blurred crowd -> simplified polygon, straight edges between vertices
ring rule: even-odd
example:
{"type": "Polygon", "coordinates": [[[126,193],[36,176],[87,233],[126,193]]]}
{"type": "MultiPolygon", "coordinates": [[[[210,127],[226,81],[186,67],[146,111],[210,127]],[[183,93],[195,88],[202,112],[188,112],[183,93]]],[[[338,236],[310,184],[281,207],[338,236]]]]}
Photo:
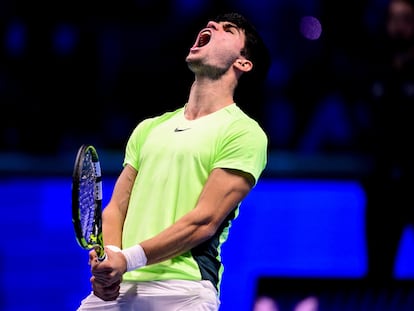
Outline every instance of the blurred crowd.
{"type": "MultiPolygon", "coordinates": [[[[31,154],[53,154],[75,150],[80,143],[91,142],[102,148],[121,150],[124,146],[124,139],[141,119],[184,104],[192,80],[183,58],[194,41],[193,34],[205,24],[207,16],[223,10],[237,10],[252,19],[267,42],[274,62],[263,95],[243,89],[239,102],[246,110],[260,121],[269,135],[271,149],[307,153],[344,153],[349,154],[372,153],[378,102],[380,97],[376,78],[380,79],[377,65],[393,46],[386,38],[387,0],[372,0],[335,3],[326,0],[310,1],[303,0],[255,1],[170,1],[136,1],[117,4],[91,2],[49,3],[40,4],[27,1],[4,1],[1,6],[1,25],[2,47],[0,57],[0,101],[2,108],[0,123],[0,151],[19,151],[31,154]],[[300,31],[300,20],[305,16],[314,16],[322,23],[322,33],[317,39],[307,38],[300,31]]],[[[403,132],[405,122],[398,122],[403,132]]]]}

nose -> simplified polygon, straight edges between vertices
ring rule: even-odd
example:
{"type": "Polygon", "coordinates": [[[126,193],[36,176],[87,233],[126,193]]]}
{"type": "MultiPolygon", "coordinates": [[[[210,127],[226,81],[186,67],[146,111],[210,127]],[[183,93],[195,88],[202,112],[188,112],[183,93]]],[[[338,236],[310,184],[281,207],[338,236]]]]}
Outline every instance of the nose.
{"type": "Polygon", "coordinates": [[[209,21],[207,25],[207,28],[212,28],[216,30],[220,27],[220,24],[214,21],[209,21]]]}

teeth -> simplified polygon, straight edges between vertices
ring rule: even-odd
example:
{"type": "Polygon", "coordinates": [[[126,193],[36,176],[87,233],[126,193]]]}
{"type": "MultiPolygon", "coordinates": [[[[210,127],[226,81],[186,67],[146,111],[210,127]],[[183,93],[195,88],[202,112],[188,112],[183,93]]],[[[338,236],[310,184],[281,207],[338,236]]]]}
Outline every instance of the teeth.
{"type": "Polygon", "coordinates": [[[198,47],[201,47],[207,44],[210,40],[211,35],[209,31],[208,30],[204,30],[206,31],[201,32],[199,38],[198,47]]]}

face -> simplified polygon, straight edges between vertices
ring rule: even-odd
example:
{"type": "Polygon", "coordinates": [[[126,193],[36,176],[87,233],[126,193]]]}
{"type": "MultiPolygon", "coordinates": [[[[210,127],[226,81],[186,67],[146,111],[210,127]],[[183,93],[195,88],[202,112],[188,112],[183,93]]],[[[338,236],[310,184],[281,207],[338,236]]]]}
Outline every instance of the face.
{"type": "Polygon", "coordinates": [[[223,74],[238,60],[244,61],[246,59],[241,55],[241,51],[244,47],[245,37],[244,31],[233,24],[228,22],[223,22],[217,23],[210,20],[206,28],[202,29],[198,35],[194,44],[191,48],[186,58],[189,67],[195,74],[206,75],[214,79],[218,78],[223,74]]]}
{"type": "Polygon", "coordinates": [[[391,1],[389,8],[389,16],[387,22],[387,31],[390,37],[395,39],[404,40],[410,40],[414,39],[414,10],[409,4],[404,1],[391,1]]]}

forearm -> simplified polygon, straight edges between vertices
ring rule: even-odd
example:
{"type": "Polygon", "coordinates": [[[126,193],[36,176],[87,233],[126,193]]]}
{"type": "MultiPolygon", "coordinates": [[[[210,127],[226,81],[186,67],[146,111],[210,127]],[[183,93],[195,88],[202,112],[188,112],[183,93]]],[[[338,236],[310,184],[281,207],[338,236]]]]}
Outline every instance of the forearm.
{"type": "Polygon", "coordinates": [[[104,209],[102,215],[103,235],[104,245],[114,245],[120,248],[122,247],[122,231],[128,207],[131,190],[137,173],[131,166],[126,166],[117,180],[110,202],[104,209]]]}
{"type": "Polygon", "coordinates": [[[114,245],[120,248],[122,247],[122,232],[124,217],[114,206],[108,205],[104,210],[102,216],[103,235],[104,245],[114,245]]]}
{"type": "MultiPolygon", "coordinates": [[[[251,184],[245,177],[220,169],[216,169],[210,176],[200,195],[196,207],[173,224],[155,236],[143,241],[139,242],[139,247],[133,246],[132,252],[136,258],[142,258],[144,254],[146,264],[155,264],[172,258],[187,252],[212,237],[216,234],[217,229],[231,212],[247,194],[251,188],[251,184]]],[[[140,267],[138,264],[132,266],[140,267]]],[[[130,247],[125,251],[129,252],[130,247]]]]}
{"type": "Polygon", "coordinates": [[[147,256],[148,264],[157,263],[174,257],[190,250],[214,236],[218,228],[226,218],[248,193],[252,187],[249,180],[242,176],[219,169],[212,173],[201,194],[198,202],[195,208],[172,225],[154,237],[140,243],[144,250],[147,256]]]}
{"type": "Polygon", "coordinates": [[[154,237],[141,242],[140,244],[144,250],[147,258],[147,264],[154,264],[174,257],[190,250],[211,237],[214,233],[217,227],[207,220],[206,219],[197,221],[191,216],[194,211],[185,216],[177,222],[154,237]]]}

